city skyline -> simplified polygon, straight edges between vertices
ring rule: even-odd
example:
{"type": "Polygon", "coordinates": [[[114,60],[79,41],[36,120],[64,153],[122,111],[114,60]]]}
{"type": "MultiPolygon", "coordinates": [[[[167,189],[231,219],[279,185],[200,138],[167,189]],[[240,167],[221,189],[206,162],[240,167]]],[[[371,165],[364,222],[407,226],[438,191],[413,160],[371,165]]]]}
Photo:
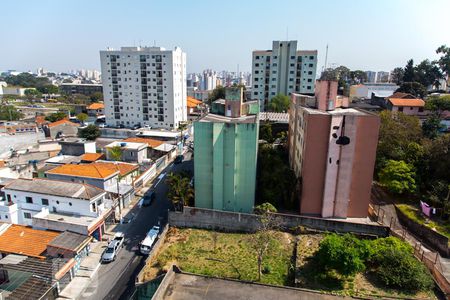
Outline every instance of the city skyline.
{"type": "Polygon", "coordinates": [[[407,60],[412,58],[416,61],[436,58],[435,50],[441,45],[450,43],[450,39],[435,28],[450,28],[450,21],[444,17],[450,3],[440,0],[429,2],[414,1],[414,5],[409,1],[379,1],[370,4],[347,0],[338,2],[326,1],[312,3],[304,1],[286,1],[275,7],[267,1],[260,2],[257,8],[251,3],[232,2],[226,5],[216,2],[197,1],[193,3],[180,2],[176,5],[164,3],[137,1],[125,4],[114,2],[107,6],[100,2],[92,3],[84,1],[57,6],[51,0],[32,3],[21,1],[5,3],[3,7],[6,11],[20,11],[20,16],[9,14],[4,16],[4,24],[11,24],[8,35],[10,40],[6,47],[0,48],[0,55],[5,59],[0,62],[0,70],[14,69],[22,71],[33,71],[39,67],[58,72],[74,69],[100,69],[98,52],[109,47],[118,48],[122,46],[155,45],[171,50],[178,45],[187,55],[187,73],[200,72],[205,69],[237,71],[238,65],[241,71],[251,71],[252,51],[270,49],[272,40],[297,40],[300,49],[318,50],[318,72],[324,65],[326,46],[329,45],[328,66],[345,65],[352,69],[380,71],[390,71],[395,67],[405,65],[407,60]],[[69,59],[66,54],[69,48],[73,52],[69,59]],[[253,19],[250,26],[247,21],[249,16],[253,19]],[[433,15],[433,18],[423,18],[424,15],[433,15]],[[53,28],[44,32],[41,28],[53,28]],[[377,23],[377,18],[386,21],[377,23]],[[300,11],[315,13],[303,13],[299,16],[300,11]],[[122,21],[117,26],[116,20],[122,21]]]}

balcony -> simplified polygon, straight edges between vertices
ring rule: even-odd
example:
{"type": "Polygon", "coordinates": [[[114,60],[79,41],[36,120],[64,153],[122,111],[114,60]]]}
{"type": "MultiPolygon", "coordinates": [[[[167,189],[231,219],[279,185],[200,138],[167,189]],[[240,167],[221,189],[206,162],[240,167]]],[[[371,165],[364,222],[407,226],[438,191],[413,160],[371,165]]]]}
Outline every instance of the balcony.
{"type": "Polygon", "coordinates": [[[5,213],[11,213],[17,211],[18,207],[18,205],[16,203],[4,201],[0,201],[0,212],[5,213]]]}

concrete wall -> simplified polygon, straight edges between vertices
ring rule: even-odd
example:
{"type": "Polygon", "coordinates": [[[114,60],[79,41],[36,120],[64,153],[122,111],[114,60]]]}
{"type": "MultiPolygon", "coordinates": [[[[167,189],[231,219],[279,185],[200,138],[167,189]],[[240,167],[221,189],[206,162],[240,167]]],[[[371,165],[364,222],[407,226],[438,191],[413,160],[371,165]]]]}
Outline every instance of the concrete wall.
{"type": "MultiPolygon", "coordinates": [[[[259,227],[258,215],[239,213],[197,208],[189,207],[184,207],[184,212],[169,212],[169,225],[179,227],[188,227],[228,231],[249,232],[254,231],[259,227]]],[[[319,218],[282,214],[275,214],[282,229],[287,229],[294,228],[298,226],[303,226],[317,230],[344,233],[348,232],[366,235],[380,236],[385,237],[389,235],[389,228],[385,226],[368,224],[355,223],[338,220],[332,220],[319,218]]]]}
{"type": "Polygon", "coordinates": [[[402,211],[396,208],[397,217],[402,225],[407,226],[408,230],[425,242],[429,246],[433,249],[437,251],[444,257],[450,257],[450,251],[448,245],[449,241],[447,237],[427,227],[417,223],[411,220],[405,215],[404,215],[402,211]]]}

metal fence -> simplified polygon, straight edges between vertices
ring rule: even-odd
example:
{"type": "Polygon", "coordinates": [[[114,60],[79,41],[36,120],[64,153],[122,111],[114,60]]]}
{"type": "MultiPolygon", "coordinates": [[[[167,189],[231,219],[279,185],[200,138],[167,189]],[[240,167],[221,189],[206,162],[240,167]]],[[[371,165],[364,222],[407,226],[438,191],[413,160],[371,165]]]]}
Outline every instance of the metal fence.
{"type": "Polygon", "coordinates": [[[379,224],[389,226],[391,235],[401,239],[409,243],[414,249],[414,253],[415,257],[425,264],[431,273],[435,281],[443,293],[447,296],[447,300],[450,296],[450,283],[444,274],[444,270],[439,253],[429,250],[403,227],[399,222],[397,218],[394,210],[386,208],[386,209],[379,205],[369,204],[369,216],[379,224]]]}

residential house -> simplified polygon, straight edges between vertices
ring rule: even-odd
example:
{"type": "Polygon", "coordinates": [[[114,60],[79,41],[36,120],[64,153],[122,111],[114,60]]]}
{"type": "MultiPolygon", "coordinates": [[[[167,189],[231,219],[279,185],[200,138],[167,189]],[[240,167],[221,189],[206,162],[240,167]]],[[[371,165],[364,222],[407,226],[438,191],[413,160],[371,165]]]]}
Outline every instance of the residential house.
{"type": "Polygon", "coordinates": [[[46,137],[55,139],[56,138],[66,137],[71,136],[77,136],[78,132],[78,127],[81,125],[68,121],[70,120],[64,119],[52,123],[46,124],[45,123],[42,127],[44,131],[46,137]]]}
{"type": "Polygon", "coordinates": [[[87,114],[90,116],[94,117],[102,115],[104,115],[104,104],[102,103],[93,103],[88,106],[87,107],[87,114]]]}
{"type": "Polygon", "coordinates": [[[84,235],[93,235],[96,239],[100,239],[104,231],[105,221],[111,212],[112,203],[106,199],[106,192],[100,188],[87,184],[38,178],[33,179],[16,179],[5,186],[2,190],[6,196],[6,201],[0,202],[0,215],[2,221],[14,224],[20,224],[61,231],[72,230],[84,235]],[[67,224],[59,227],[51,226],[42,220],[42,211],[60,218],[73,216],[79,219],[83,217],[90,221],[87,228],[78,228],[78,222],[67,224]]]}
{"type": "Polygon", "coordinates": [[[396,98],[388,97],[387,109],[393,112],[401,112],[406,115],[420,116],[426,114],[424,111],[425,102],[421,99],[408,99],[396,98]]]}
{"type": "Polygon", "coordinates": [[[82,155],[86,153],[96,153],[96,143],[95,141],[91,141],[81,138],[66,138],[61,140],[60,139],[59,143],[61,146],[61,154],[66,155],[71,155],[78,156],[82,155]]]}
{"type": "Polygon", "coordinates": [[[117,160],[113,156],[112,152],[111,152],[113,148],[118,147],[120,148],[121,154],[120,160],[127,162],[134,162],[141,163],[147,160],[147,152],[148,144],[146,143],[129,142],[123,141],[115,141],[105,146],[106,152],[106,156],[108,160],[117,160]]]}
{"type": "Polygon", "coordinates": [[[134,180],[139,174],[139,165],[135,164],[121,162],[97,161],[92,163],[75,165],[71,164],[61,166],[48,171],[45,173],[48,179],[89,184],[104,190],[108,193],[108,198],[120,198],[119,207],[127,207],[134,196],[134,191],[133,184],[134,180]]]}

